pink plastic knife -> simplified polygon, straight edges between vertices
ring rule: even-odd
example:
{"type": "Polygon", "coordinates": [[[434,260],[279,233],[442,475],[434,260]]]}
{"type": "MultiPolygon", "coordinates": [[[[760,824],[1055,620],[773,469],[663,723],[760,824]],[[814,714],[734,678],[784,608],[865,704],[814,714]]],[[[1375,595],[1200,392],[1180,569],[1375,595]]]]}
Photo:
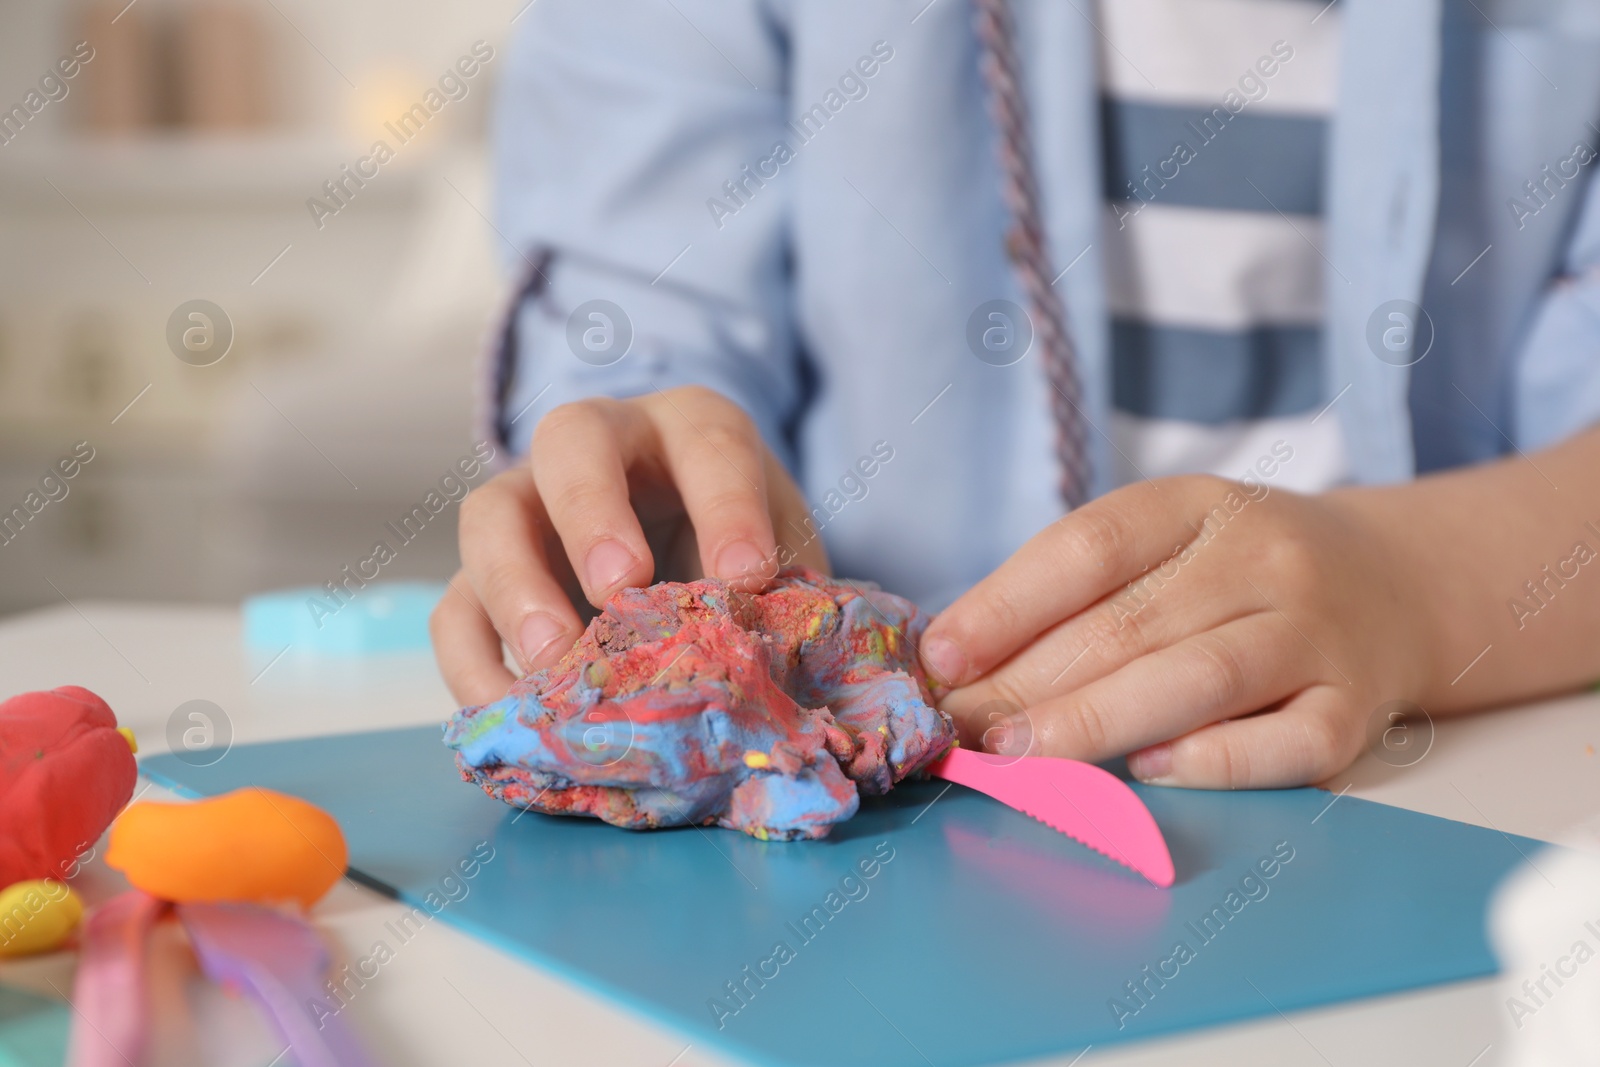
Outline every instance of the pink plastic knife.
{"type": "Polygon", "coordinates": [[[1148,809],[1124,781],[1095,765],[1070,759],[1043,757],[1008,757],[956,748],[929,767],[928,774],[977,790],[1044,823],[1143,875],[1158,887],[1172,887],[1176,872],[1165,839],[1148,809]]]}

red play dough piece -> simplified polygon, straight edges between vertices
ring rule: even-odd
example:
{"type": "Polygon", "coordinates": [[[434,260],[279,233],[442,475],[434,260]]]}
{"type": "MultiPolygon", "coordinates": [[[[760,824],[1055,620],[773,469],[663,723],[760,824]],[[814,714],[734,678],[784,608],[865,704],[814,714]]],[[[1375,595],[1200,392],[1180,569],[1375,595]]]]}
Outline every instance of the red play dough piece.
{"type": "Polygon", "coordinates": [[[82,687],[66,686],[50,691],[27,692],[0,703],[0,887],[24,880],[70,877],[80,856],[88,850],[131,798],[137,778],[136,762],[128,741],[118,732],[115,715],[101,698],[82,687]]]}

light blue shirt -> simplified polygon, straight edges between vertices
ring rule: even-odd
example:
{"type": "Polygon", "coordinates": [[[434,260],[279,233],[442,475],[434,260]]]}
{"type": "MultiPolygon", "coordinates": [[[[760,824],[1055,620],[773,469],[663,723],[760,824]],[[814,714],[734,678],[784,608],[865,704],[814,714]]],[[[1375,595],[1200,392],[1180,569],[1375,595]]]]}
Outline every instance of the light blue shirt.
{"type": "MultiPolygon", "coordinates": [[[[1024,304],[1001,241],[1008,221],[967,0],[541,0],[520,17],[497,112],[498,228],[513,247],[512,266],[548,253],[548,289],[518,312],[516,365],[499,418],[514,450],[525,451],[535,422],[557,404],[596,394],[626,396],[693,382],[713,386],[745,407],[827,520],[822,532],[838,572],[874,579],[935,609],[981,578],[1059,514],[1047,387],[1036,351],[1005,367],[977,359],[967,341],[973,311],[992,299],[1024,304]],[[606,366],[582,345],[621,324],[633,335],[625,356],[606,366]],[[598,299],[624,309],[626,325],[586,316],[570,331],[574,311],[598,299]],[[865,479],[861,459],[892,451],[865,479]]],[[[1352,477],[1370,484],[1555,442],[1600,418],[1600,210],[1590,182],[1600,138],[1600,8],[1588,0],[1343,0],[1339,87],[1327,155],[1323,393],[1340,423],[1352,477]]],[[[1014,0],[1042,204],[1059,281],[1083,376],[1098,492],[1111,490],[1109,317],[1098,245],[1104,214],[1093,8],[1052,0],[1014,0]]]]}

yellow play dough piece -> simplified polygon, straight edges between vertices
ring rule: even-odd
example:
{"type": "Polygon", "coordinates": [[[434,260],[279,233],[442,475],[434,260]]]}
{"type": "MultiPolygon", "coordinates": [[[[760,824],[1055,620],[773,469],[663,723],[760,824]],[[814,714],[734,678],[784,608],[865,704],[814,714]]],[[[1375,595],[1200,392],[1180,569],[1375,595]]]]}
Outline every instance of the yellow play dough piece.
{"type": "Polygon", "coordinates": [[[54,950],[63,944],[80,922],[84,909],[79,895],[62,883],[51,880],[32,880],[17,883],[0,890],[0,957],[16,957],[54,950]]]}

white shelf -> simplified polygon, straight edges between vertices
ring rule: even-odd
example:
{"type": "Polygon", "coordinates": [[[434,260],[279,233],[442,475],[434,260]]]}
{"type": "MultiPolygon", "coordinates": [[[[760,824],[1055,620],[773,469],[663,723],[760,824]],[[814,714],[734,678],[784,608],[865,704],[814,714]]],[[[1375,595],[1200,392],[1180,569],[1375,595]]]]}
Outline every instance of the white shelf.
{"type": "MultiPolygon", "coordinates": [[[[278,133],[234,136],[146,135],[125,137],[40,137],[30,144],[25,134],[0,149],[0,200],[11,202],[59,201],[62,193],[73,202],[117,203],[142,206],[189,205],[263,200],[281,202],[285,196],[301,199],[318,194],[324,182],[338,176],[340,168],[366,154],[369,144],[333,136],[278,133]]],[[[430,143],[403,146],[361,192],[363,200],[407,195],[443,149],[464,147],[433,138],[430,143]]]]}

